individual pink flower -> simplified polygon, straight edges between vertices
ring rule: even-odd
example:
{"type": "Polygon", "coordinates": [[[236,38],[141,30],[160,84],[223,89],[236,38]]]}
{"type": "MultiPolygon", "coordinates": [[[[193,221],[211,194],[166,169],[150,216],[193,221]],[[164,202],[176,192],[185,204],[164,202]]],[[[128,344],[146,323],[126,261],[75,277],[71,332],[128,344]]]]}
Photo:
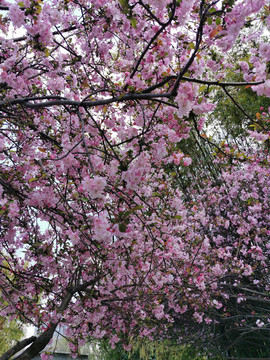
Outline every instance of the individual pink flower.
{"type": "Polygon", "coordinates": [[[264,321],[263,323],[259,318],[256,322],[256,324],[258,327],[262,327],[264,325],[264,321]]]}
{"type": "Polygon", "coordinates": [[[219,276],[223,274],[223,270],[221,268],[219,264],[216,264],[212,269],[214,277],[215,276],[219,276]]]}
{"type": "Polygon", "coordinates": [[[13,218],[14,217],[18,215],[19,208],[16,202],[13,202],[9,204],[9,217],[13,218]]]}
{"type": "Polygon", "coordinates": [[[123,345],[123,346],[126,351],[130,351],[132,349],[132,345],[130,344],[128,345],[123,345]]]}
{"type": "Polygon", "coordinates": [[[248,264],[245,265],[245,271],[244,269],[243,275],[248,276],[250,276],[251,275],[253,271],[251,266],[248,264]]]}
{"type": "Polygon", "coordinates": [[[102,197],[104,189],[107,183],[105,178],[100,176],[94,176],[94,178],[90,178],[88,175],[87,178],[82,181],[82,186],[84,190],[88,191],[89,195],[94,199],[102,197]]]}
{"type": "Polygon", "coordinates": [[[13,4],[9,6],[9,15],[10,19],[12,22],[14,27],[16,28],[20,28],[24,23],[24,12],[19,8],[17,4],[13,4]]]}
{"type": "Polygon", "coordinates": [[[111,235],[109,229],[109,223],[107,218],[105,212],[102,212],[98,217],[94,217],[93,222],[93,228],[95,231],[95,239],[100,241],[101,239],[105,244],[106,240],[106,239],[110,239],[111,235]]]}
{"type": "Polygon", "coordinates": [[[194,91],[193,86],[189,83],[183,83],[185,84],[181,84],[179,88],[178,93],[175,99],[178,104],[178,116],[181,118],[185,116],[188,116],[193,107],[194,91]]]}
{"type": "Polygon", "coordinates": [[[269,97],[270,97],[270,79],[268,79],[263,83],[259,85],[253,86],[252,85],[252,90],[257,92],[258,95],[261,96],[265,95],[269,97]]]}
{"type": "Polygon", "coordinates": [[[103,338],[105,336],[106,332],[105,330],[101,330],[100,326],[98,325],[96,329],[95,330],[92,335],[93,335],[94,338],[99,339],[103,338]]]}
{"type": "Polygon", "coordinates": [[[204,102],[200,103],[202,104],[197,104],[193,106],[193,110],[195,114],[200,115],[198,114],[203,114],[211,111],[215,109],[214,108],[217,106],[215,104],[204,102]]]}
{"type": "Polygon", "coordinates": [[[162,305],[157,306],[154,310],[154,313],[155,317],[159,320],[163,318],[164,316],[164,309],[163,311],[164,306],[162,305]]]}
{"type": "Polygon", "coordinates": [[[184,166],[188,166],[192,163],[192,159],[189,157],[184,157],[183,160],[183,164],[184,166]]]}
{"type": "Polygon", "coordinates": [[[262,58],[267,61],[269,61],[270,59],[270,44],[268,43],[261,43],[259,49],[259,53],[262,58]]]}
{"type": "Polygon", "coordinates": [[[194,312],[193,316],[199,324],[200,323],[203,321],[203,315],[197,312],[194,312]]]}
{"type": "Polygon", "coordinates": [[[184,156],[185,155],[181,152],[177,153],[174,153],[173,156],[173,161],[175,165],[180,165],[181,160],[182,160],[184,156]]]}
{"type": "Polygon", "coordinates": [[[214,299],[213,301],[213,305],[218,309],[222,308],[223,304],[222,306],[222,303],[214,299]]]}
{"type": "Polygon", "coordinates": [[[73,245],[76,245],[80,240],[78,232],[75,231],[74,233],[72,230],[68,230],[67,232],[66,230],[66,233],[68,236],[73,245]]]}
{"type": "Polygon", "coordinates": [[[239,235],[243,235],[245,233],[245,229],[243,227],[239,227],[237,230],[237,232],[239,235]]]}
{"type": "Polygon", "coordinates": [[[249,70],[249,66],[247,62],[245,61],[239,61],[239,64],[241,68],[242,72],[247,73],[249,70]]]}
{"type": "Polygon", "coordinates": [[[50,360],[50,355],[49,354],[44,352],[45,353],[41,353],[40,356],[42,360],[50,360]]]}

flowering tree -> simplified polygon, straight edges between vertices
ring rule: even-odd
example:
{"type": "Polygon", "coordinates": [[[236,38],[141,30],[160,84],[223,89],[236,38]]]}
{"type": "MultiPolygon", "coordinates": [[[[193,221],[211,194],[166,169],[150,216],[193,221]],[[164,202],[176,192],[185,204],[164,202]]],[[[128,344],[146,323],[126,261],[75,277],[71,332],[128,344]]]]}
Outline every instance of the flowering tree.
{"type": "MultiPolygon", "coordinates": [[[[194,171],[195,183],[181,191],[181,171],[193,163],[189,154],[179,150],[179,144],[188,137],[192,128],[210,144],[202,130],[206,114],[215,108],[209,87],[222,88],[229,97],[229,87],[250,87],[259,95],[270,96],[270,81],[267,77],[267,63],[270,59],[270,46],[261,39],[270,23],[268,2],[263,0],[234,1],[176,0],[149,1],[59,0],[45,1],[25,0],[17,3],[1,2],[1,55],[0,147],[1,233],[0,252],[1,316],[17,318],[40,329],[40,335],[23,341],[0,359],[8,359],[20,350],[25,349],[16,359],[32,359],[48,344],[58,325],[64,325],[73,352],[90,337],[109,338],[112,346],[120,340],[129,348],[126,336],[163,337],[173,328],[174,336],[181,338],[182,330],[176,324],[211,324],[217,321],[216,311],[224,317],[229,316],[228,302],[233,299],[240,304],[256,294],[259,301],[269,304],[268,262],[269,246],[269,150],[262,144],[269,138],[267,113],[259,116],[250,134],[250,148],[240,150],[224,143],[218,145],[214,163],[215,172],[194,171]],[[237,38],[249,46],[250,55],[247,61],[232,59],[229,53],[237,38]],[[237,67],[243,79],[239,82],[226,82],[226,71],[237,67]],[[222,58],[212,55],[217,51],[228,54],[222,58]],[[12,36],[14,29],[20,32],[20,37],[12,36]]],[[[255,312],[250,327],[269,330],[269,320],[255,312]]],[[[246,326],[248,320],[244,316],[240,325],[246,326]]]]}

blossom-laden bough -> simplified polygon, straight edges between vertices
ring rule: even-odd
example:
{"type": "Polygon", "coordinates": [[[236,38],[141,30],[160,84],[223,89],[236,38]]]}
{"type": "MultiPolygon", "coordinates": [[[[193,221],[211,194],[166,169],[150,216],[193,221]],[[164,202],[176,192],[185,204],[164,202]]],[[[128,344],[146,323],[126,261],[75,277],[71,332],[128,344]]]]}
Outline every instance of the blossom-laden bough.
{"type": "MultiPolygon", "coordinates": [[[[64,325],[73,353],[89,338],[108,338],[113,346],[120,340],[129,349],[128,338],[134,336],[154,338],[169,336],[183,340],[184,333],[192,333],[193,328],[209,326],[231,316],[230,304],[256,300],[269,306],[269,204],[269,157],[266,143],[269,137],[267,117],[250,135],[252,145],[249,150],[240,152],[224,143],[216,147],[215,172],[195,172],[194,183],[184,190],[179,184],[183,168],[187,173],[192,160],[188,153],[180,151],[178,145],[187,138],[192,127],[210,145],[212,140],[202,133],[204,116],[215,108],[209,88],[222,88],[227,94],[230,87],[250,87],[260,95],[269,96],[270,82],[267,75],[267,63],[270,59],[269,46],[262,38],[270,22],[268,1],[143,0],[64,0],[41,1],[25,0],[14,3],[1,2],[0,104],[1,232],[0,252],[1,316],[15,318],[39,328],[39,335],[19,344],[0,359],[8,359],[22,349],[16,360],[32,359],[49,343],[58,325],[64,325]],[[250,50],[248,61],[239,60],[237,65],[228,55],[237,38],[242,40],[250,50]],[[226,82],[226,71],[237,66],[242,78],[242,82],[226,82]],[[223,52],[224,58],[213,57],[214,51],[223,52]]],[[[255,310],[237,317],[237,324],[245,329],[270,329],[267,315],[255,310]]]]}

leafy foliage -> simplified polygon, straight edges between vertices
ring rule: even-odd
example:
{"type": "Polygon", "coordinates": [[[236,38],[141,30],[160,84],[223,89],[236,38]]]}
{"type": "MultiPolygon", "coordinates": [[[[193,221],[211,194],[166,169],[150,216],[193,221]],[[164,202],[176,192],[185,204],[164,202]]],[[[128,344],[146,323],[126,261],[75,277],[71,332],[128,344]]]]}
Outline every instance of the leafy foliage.
{"type": "Polygon", "coordinates": [[[0,355],[1,355],[5,352],[13,345],[22,338],[24,332],[21,324],[14,320],[11,322],[2,318],[0,320],[0,355]]]}

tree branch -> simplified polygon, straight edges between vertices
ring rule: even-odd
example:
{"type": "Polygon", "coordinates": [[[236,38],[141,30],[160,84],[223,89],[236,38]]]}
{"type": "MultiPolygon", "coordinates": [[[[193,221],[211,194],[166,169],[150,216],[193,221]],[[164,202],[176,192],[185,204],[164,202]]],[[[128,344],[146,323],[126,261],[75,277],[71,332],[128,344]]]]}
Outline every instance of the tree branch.
{"type": "Polygon", "coordinates": [[[28,338],[16,343],[13,347],[4,353],[0,358],[0,360],[7,360],[9,359],[15,354],[24,348],[28,345],[32,343],[36,340],[36,336],[32,336],[28,338]]]}
{"type": "MultiPolygon", "coordinates": [[[[129,94],[121,95],[117,97],[113,97],[108,99],[104,99],[89,101],[79,101],[64,99],[66,100],[58,99],[44,102],[36,103],[31,103],[27,97],[25,98],[17,98],[0,101],[0,107],[8,105],[22,105],[29,108],[34,109],[49,107],[56,105],[70,106],[79,107],[92,107],[106,105],[117,102],[121,102],[131,100],[151,100],[161,98],[170,98],[172,94],[170,93],[146,94],[138,93],[133,94],[129,94]]],[[[31,96],[30,100],[34,100],[38,101],[40,97],[32,98],[31,96]]]]}
{"type": "MultiPolygon", "coordinates": [[[[32,341],[32,345],[26,349],[23,353],[17,356],[14,360],[31,360],[36,356],[42,351],[52,338],[58,324],[60,320],[56,322],[51,322],[46,330],[40,335],[32,341]]],[[[85,290],[89,286],[95,284],[99,277],[95,278],[82,284],[77,285],[72,288],[68,290],[61,303],[58,309],[58,313],[61,314],[65,311],[69,304],[74,294],[77,292],[85,290]]],[[[24,345],[26,346],[20,348],[17,352],[27,346],[28,344],[24,345]]],[[[10,357],[15,354],[14,352],[10,357]]],[[[7,360],[11,357],[4,359],[7,360]]]]}
{"type": "MultiPolygon", "coordinates": [[[[173,5],[172,13],[169,19],[166,23],[161,23],[154,15],[155,20],[160,24],[162,24],[162,26],[161,27],[151,39],[140,56],[130,76],[130,78],[133,78],[142,60],[146,54],[150,47],[157,38],[163,31],[171,22],[173,19],[175,13],[176,5],[175,1],[174,0],[173,5]]],[[[149,14],[150,11],[151,16],[153,15],[151,11],[145,6],[141,0],[138,2],[146,9],[149,14]]]]}
{"type": "MultiPolygon", "coordinates": [[[[29,108],[33,109],[37,109],[49,107],[57,105],[61,106],[90,107],[100,106],[107,105],[112,103],[128,101],[139,100],[157,100],[160,98],[170,98],[174,96],[173,92],[159,93],[149,93],[156,89],[161,87],[171,80],[179,78],[176,76],[169,76],[160,82],[144,90],[140,93],[134,93],[121,95],[116,97],[112,97],[108,99],[102,99],[90,101],[81,101],[69,100],[63,97],[59,96],[51,96],[31,97],[8,99],[0,101],[0,108],[9,105],[22,105],[29,108]],[[41,100],[52,100],[38,103],[32,103],[29,101],[39,101],[41,100]]],[[[227,82],[211,81],[196,79],[191,78],[182,76],[181,79],[190,82],[198,83],[207,85],[220,86],[225,90],[224,87],[233,86],[241,86],[258,85],[264,83],[264,81],[252,82],[227,82]]]]}
{"type": "Polygon", "coordinates": [[[208,13],[208,11],[212,4],[208,5],[204,12],[202,10],[204,2],[203,0],[201,3],[201,18],[197,32],[196,37],[196,43],[195,48],[193,52],[188,61],[184,67],[180,72],[175,82],[172,92],[172,97],[176,96],[180,83],[184,75],[192,64],[201,44],[203,33],[203,28],[206,17],[208,13]]]}
{"type": "MultiPolygon", "coordinates": [[[[205,85],[213,86],[228,87],[233,86],[237,87],[248,86],[253,86],[258,85],[264,83],[264,80],[256,82],[224,82],[205,80],[187,77],[183,76],[182,80],[189,82],[197,83],[205,85]]],[[[163,80],[158,83],[147,88],[142,91],[142,93],[149,93],[156,89],[161,87],[167,83],[171,80],[173,80],[177,79],[177,75],[172,75],[167,77],[163,80]]]]}
{"type": "Polygon", "coordinates": [[[14,360],[30,360],[32,359],[40,353],[45,347],[48,344],[52,337],[57,326],[58,322],[56,323],[50,323],[50,327],[33,341],[32,345],[26,349],[23,353],[17,356],[14,360]]]}
{"type": "Polygon", "coordinates": [[[23,200],[25,199],[25,195],[23,194],[18,190],[1,178],[0,179],[0,185],[2,185],[4,189],[7,193],[11,194],[17,197],[21,200],[23,200]]]}
{"type": "Polygon", "coordinates": [[[238,109],[242,111],[242,112],[247,118],[253,122],[254,122],[254,121],[250,115],[248,114],[247,113],[241,105],[237,103],[237,101],[232,97],[234,96],[231,96],[227,90],[222,86],[223,89],[226,94],[231,100],[238,109]]]}
{"type": "MultiPolygon", "coordinates": [[[[25,36],[21,36],[21,37],[11,39],[7,39],[7,40],[15,42],[18,42],[26,40],[29,37],[25,36]]],[[[69,26],[71,27],[61,30],[61,34],[62,33],[68,32],[73,30],[77,30],[77,27],[75,26],[69,26]]],[[[9,8],[4,6],[0,6],[0,10],[9,10],[9,8]]],[[[55,35],[59,34],[59,31],[55,31],[51,34],[55,35]]],[[[0,45],[2,42],[2,40],[0,40],[0,45]]]]}

